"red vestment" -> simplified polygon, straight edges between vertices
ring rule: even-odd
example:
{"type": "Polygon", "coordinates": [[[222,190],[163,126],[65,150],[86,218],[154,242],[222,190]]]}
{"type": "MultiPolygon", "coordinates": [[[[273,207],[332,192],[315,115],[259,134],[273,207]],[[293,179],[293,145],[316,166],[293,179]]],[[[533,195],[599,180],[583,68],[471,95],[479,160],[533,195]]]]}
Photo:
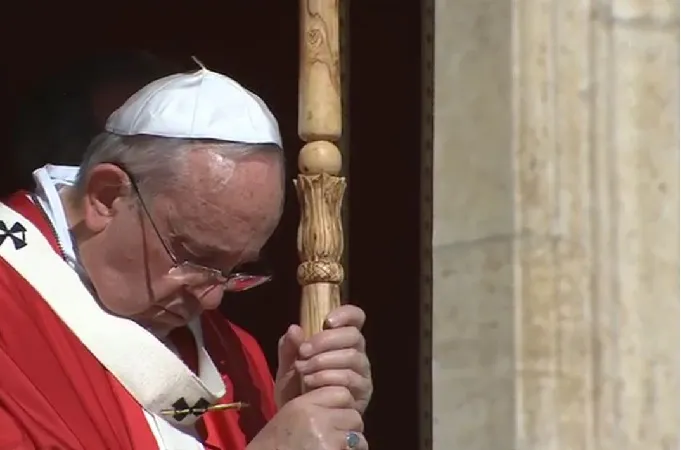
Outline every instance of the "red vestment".
{"type": "MultiPolygon", "coordinates": [[[[29,283],[0,257],[0,450],[72,450],[99,450],[158,449],[157,444],[140,405],[88,350],[29,283]]],[[[205,438],[204,446],[208,449],[237,450],[244,449],[248,443],[276,411],[272,378],[264,356],[255,339],[216,312],[208,312],[201,321],[205,346],[227,387],[227,394],[220,402],[244,401],[251,406],[240,411],[207,412],[196,427],[205,438]]],[[[44,234],[58,253],[58,246],[49,224],[25,193],[17,193],[4,202],[27,219],[44,234]]]]}

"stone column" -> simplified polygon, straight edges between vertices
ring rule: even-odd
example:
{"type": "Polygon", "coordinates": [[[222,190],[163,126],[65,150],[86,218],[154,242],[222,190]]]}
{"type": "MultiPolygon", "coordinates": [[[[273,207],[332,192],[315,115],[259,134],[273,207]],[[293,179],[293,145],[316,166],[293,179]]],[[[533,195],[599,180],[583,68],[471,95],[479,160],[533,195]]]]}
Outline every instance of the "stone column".
{"type": "Polygon", "coordinates": [[[581,2],[557,0],[435,0],[434,257],[433,333],[434,449],[639,450],[670,449],[679,447],[679,90],[679,0],[594,0],[581,2]]]}

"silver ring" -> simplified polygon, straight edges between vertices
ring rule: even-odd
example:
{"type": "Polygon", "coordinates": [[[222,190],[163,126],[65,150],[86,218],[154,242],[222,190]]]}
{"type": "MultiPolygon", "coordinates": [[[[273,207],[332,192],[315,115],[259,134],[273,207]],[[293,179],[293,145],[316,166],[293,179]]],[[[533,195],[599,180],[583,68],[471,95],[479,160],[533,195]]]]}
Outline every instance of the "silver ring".
{"type": "Polygon", "coordinates": [[[348,432],[346,436],[346,445],[347,449],[351,450],[355,449],[359,447],[361,441],[360,437],[357,433],[353,432],[348,432]]]}

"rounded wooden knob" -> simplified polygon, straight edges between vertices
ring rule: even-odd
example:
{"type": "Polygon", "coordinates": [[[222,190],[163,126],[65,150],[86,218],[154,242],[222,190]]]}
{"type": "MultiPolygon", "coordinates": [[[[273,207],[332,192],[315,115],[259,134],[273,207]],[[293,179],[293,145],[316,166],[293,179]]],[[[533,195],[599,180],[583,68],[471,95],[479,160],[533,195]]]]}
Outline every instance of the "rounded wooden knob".
{"type": "Polygon", "coordinates": [[[314,141],[306,144],[300,151],[298,161],[299,172],[306,175],[313,175],[325,173],[332,175],[337,175],[341,172],[342,166],[342,157],[340,151],[337,146],[330,142],[326,141],[314,141]]]}

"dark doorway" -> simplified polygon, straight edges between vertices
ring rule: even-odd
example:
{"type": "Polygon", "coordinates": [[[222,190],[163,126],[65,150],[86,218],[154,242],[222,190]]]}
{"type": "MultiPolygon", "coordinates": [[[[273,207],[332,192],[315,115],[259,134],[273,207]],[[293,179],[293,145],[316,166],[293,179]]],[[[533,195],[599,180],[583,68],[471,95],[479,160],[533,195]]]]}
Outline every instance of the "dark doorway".
{"type": "MultiPolygon", "coordinates": [[[[421,104],[420,1],[365,0],[350,3],[348,19],[350,31],[349,129],[350,133],[349,198],[349,292],[344,296],[366,309],[369,319],[365,329],[374,369],[376,393],[366,418],[367,434],[373,450],[418,449],[419,425],[419,320],[420,148],[421,104]]],[[[77,4],[28,1],[13,4],[11,13],[2,17],[4,106],[8,115],[23,93],[35,83],[79,57],[105,49],[142,48],[186,65],[193,54],[210,68],[232,76],[263,97],[279,119],[289,160],[290,179],[296,172],[296,156],[301,144],[297,137],[298,29],[298,2],[268,1],[239,2],[203,0],[160,8],[155,1],[77,4]]],[[[298,206],[291,189],[284,219],[267,250],[276,274],[275,283],[248,296],[225,299],[224,313],[257,336],[273,368],[276,363],[276,342],[289,323],[298,321],[299,289],[295,280],[297,257],[295,246],[298,206]]],[[[0,176],[5,183],[12,175],[0,165],[0,176]]]]}

